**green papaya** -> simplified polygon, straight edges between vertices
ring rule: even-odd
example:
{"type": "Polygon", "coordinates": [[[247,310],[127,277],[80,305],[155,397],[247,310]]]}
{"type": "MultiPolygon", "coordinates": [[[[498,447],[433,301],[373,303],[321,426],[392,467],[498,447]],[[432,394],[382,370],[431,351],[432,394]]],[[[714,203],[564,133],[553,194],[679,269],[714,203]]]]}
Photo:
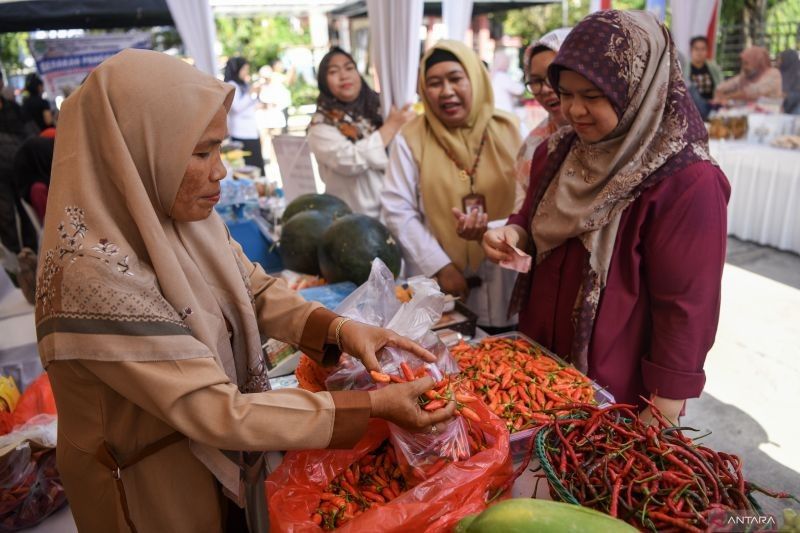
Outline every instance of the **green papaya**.
{"type": "Polygon", "coordinates": [[[466,517],[456,526],[455,533],[526,533],[530,532],[543,533],[577,533],[592,532],[615,533],[636,533],[637,529],[628,524],[609,515],[587,508],[575,505],[552,501],[527,498],[517,498],[503,501],[489,508],[480,514],[466,517]]]}

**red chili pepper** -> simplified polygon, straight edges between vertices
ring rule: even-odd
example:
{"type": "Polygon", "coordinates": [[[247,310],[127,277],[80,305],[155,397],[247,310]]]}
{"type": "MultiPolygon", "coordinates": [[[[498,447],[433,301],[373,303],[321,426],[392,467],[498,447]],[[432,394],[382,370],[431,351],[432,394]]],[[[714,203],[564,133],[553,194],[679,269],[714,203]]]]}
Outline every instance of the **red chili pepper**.
{"type": "Polygon", "coordinates": [[[424,406],[424,410],[427,411],[433,411],[442,408],[447,404],[444,400],[435,400],[428,403],[424,406]]]}
{"type": "Polygon", "coordinates": [[[415,379],[414,373],[406,362],[402,362],[400,365],[400,368],[403,374],[403,375],[407,381],[414,381],[415,379]]]}

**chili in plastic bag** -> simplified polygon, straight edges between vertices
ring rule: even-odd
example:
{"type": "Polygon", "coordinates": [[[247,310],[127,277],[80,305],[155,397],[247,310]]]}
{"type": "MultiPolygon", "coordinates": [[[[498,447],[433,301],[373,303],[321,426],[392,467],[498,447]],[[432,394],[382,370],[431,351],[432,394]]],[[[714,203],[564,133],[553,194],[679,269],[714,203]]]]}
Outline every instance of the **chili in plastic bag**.
{"type": "MultiPolygon", "coordinates": [[[[403,493],[397,498],[361,514],[337,530],[343,532],[365,532],[449,531],[464,516],[481,512],[487,505],[487,501],[510,486],[514,476],[509,451],[509,436],[502,421],[494,415],[479,401],[474,406],[482,420],[477,424],[483,432],[488,447],[465,460],[448,464],[433,476],[403,493]]],[[[286,454],[282,463],[269,477],[266,483],[272,532],[318,532],[322,529],[312,521],[312,516],[328,483],[353,463],[382,444],[389,435],[388,424],[380,420],[371,420],[365,435],[352,450],[321,450],[293,451],[286,454]]]]}

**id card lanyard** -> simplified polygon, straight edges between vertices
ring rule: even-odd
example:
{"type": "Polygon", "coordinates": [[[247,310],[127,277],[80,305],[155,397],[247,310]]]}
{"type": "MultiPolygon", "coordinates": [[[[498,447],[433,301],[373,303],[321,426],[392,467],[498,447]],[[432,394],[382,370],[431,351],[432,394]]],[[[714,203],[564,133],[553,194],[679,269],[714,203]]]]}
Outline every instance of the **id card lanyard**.
{"type": "Polygon", "coordinates": [[[487,132],[485,129],[478,148],[476,158],[470,170],[466,170],[445,147],[445,153],[459,171],[459,179],[463,182],[469,181],[470,185],[470,193],[462,198],[463,213],[467,214],[476,211],[480,214],[487,213],[486,199],[484,195],[475,192],[475,179],[476,173],[487,137],[487,132]]]}

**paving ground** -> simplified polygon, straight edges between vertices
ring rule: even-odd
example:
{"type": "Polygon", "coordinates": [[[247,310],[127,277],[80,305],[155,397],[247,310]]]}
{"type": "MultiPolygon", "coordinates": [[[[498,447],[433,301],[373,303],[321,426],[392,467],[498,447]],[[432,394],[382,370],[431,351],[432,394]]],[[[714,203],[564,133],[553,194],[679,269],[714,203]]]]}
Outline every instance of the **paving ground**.
{"type": "MultiPolygon", "coordinates": [[[[800,322],[800,256],[730,239],[728,261],[724,272],[722,309],[716,342],[706,361],[707,384],[701,398],[690,401],[682,424],[711,430],[712,434],[704,440],[713,448],[738,454],[743,457],[746,477],[751,481],[776,490],[792,491],[800,496],[800,322]]],[[[787,506],[800,511],[800,505],[759,497],[766,511],[777,514],[787,506]]]]}

